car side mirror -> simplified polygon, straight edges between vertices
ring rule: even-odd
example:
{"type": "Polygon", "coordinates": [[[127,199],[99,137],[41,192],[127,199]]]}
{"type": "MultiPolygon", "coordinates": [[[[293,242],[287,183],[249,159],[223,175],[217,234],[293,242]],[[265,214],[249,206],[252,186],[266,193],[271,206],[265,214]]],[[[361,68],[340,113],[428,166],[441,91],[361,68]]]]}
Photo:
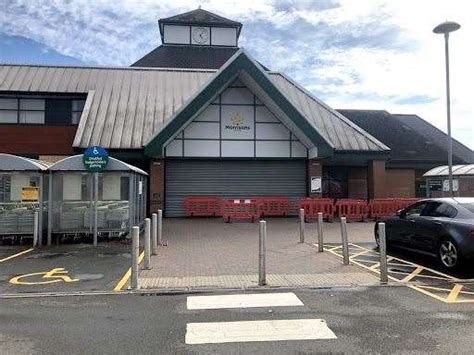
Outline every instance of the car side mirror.
{"type": "Polygon", "coordinates": [[[402,218],[406,215],[403,213],[403,210],[399,210],[396,212],[396,216],[397,216],[401,218],[402,218]]]}

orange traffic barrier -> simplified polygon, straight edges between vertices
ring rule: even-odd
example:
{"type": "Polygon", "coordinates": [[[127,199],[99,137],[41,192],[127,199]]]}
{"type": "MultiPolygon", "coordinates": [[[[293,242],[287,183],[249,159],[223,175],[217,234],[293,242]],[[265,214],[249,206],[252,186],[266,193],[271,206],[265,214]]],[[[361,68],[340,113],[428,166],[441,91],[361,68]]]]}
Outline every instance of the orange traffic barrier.
{"type": "Polygon", "coordinates": [[[217,197],[209,196],[192,196],[184,198],[184,206],[186,213],[187,217],[200,216],[206,216],[210,217],[215,216],[221,216],[221,199],[217,197]]]}
{"type": "Polygon", "coordinates": [[[337,200],[335,205],[336,207],[337,213],[339,217],[346,217],[347,220],[354,221],[362,221],[368,218],[368,214],[369,210],[368,205],[366,200],[342,199],[337,200]]]}
{"type": "Polygon", "coordinates": [[[253,222],[260,217],[260,210],[259,201],[256,199],[227,199],[223,200],[222,207],[222,213],[223,217],[226,222],[230,222],[233,220],[249,220],[253,222]]]}
{"type": "Polygon", "coordinates": [[[290,208],[291,206],[289,198],[285,197],[260,197],[255,199],[259,205],[261,216],[288,216],[290,212],[290,208]]]}
{"type": "Polygon", "coordinates": [[[317,219],[318,212],[323,212],[323,218],[330,221],[334,218],[335,208],[333,199],[329,198],[303,198],[298,200],[298,207],[305,210],[305,219],[308,220],[317,219]]]}

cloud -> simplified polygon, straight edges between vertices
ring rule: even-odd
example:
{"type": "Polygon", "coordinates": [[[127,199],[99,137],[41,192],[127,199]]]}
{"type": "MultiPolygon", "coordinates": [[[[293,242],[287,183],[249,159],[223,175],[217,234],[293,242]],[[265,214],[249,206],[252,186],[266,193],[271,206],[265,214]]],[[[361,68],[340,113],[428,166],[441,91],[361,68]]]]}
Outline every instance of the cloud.
{"type": "Polygon", "coordinates": [[[386,109],[394,113],[416,113],[441,129],[446,130],[443,36],[434,35],[431,28],[447,18],[460,22],[463,27],[450,38],[453,136],[474,149],[474,112],[472,94],[474,52],[471,44],[474,37],[474,27],[470,18],[474,7],[469,0],[452,0],[448,2],[421,0],[322,0],[318,1],[304,0],[209,0],[193,1],[119,0],[115,1],[97,0],[44,1],[12,0],[4,4],[0,18],[0,27],[8,36],[20,36],[36,41],[64,55],[74,57],[85,63],[105,65],[129,65],[159,45],[158,19],[194,9],[201,5],[205,9],[244,23],[240,44],[267,67],[286,73],[332,106],[338,108],[386,109]]]}

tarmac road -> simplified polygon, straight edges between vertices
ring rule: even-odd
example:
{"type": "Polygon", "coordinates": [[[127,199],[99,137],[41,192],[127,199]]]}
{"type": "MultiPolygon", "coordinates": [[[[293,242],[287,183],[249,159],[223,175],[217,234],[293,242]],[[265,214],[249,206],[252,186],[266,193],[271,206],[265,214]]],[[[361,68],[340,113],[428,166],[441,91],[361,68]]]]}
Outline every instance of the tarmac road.
{"type": "MultiPolygon", "coordinates": [[[[236,353],[377,353],[469,353],[474,347],[474,308],[472,304],[444,304],[405,287],[357,288],[293,291],[304,305],[298,306],[249,308],[192,310],[187,309],[187,295],[126,295],[0,299],[0,346],[5,354],[27,354],[99,353],[103,354],[134,353],[184,354],[195,353],[209,354],[236,353]],[[284,320],[323,319],[337,338],[333,339],[238,342],[215,344],[185,344],[187,323],[230,322],[272,320],[284,320]]],[[[274,293],[290,291],[267,290],[274,293]]],[[[256,331],[254,335],[259,338],[261,331],[256,331]]],[[[243,292],[226,292],[234,295],[243,292]]]]}

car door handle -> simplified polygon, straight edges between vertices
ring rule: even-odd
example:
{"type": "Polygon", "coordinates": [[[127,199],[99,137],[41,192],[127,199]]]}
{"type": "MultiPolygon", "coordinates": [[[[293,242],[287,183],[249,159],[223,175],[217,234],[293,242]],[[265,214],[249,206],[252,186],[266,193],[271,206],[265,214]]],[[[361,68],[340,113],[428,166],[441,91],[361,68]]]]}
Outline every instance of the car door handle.
{"type": "Polygon", "coordinates": [[[443,224],[440,222],[434,222],[435,225],[441,226],[443,224]]]}
{"type": "Polygon", "coordinates": [[[415,223],[415,220],[411,219],[408,219],[408,221],[412,222],[410,223],[415,223]]]}

